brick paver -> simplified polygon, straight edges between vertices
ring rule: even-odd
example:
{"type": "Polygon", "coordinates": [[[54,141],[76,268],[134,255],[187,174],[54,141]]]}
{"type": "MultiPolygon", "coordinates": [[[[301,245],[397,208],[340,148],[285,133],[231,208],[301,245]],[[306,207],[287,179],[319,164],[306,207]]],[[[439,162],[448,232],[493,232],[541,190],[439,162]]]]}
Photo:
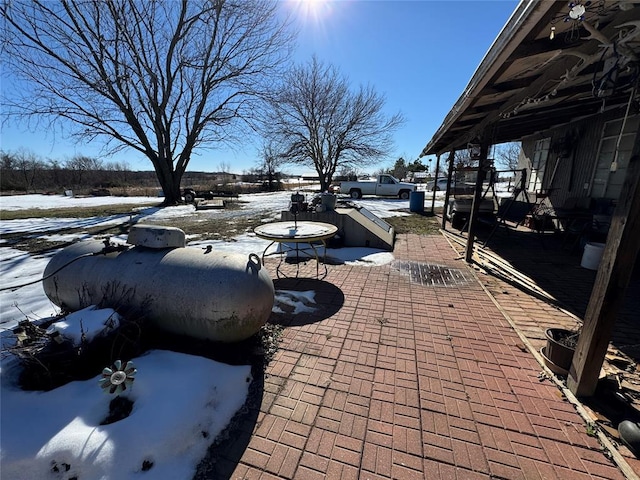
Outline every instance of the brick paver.
{"type": "MultiPolygon", "coordinates": [[[[625,478],[617,467],[606,457],[596,439],[587,435],[586,425],[552,382],[538,379],[541,368],[533,356],[521,347],[519,337],[467,267],[442,236],[400,235],[394,251],[396,262],[382,266],[331,265],[326,279],[275,280],[276,289],[316,291],[317,310],[280,321],[285,325],[280,348],[264,374],[262,395],[243,426],[247,433],[220,446],[217,478],[344,479],[611,479],[625,478]],[[449,276],[443,281],[426,281],[436,270],[449,276]]],[[[315,265],[300,265],[301,274],[315,275],[315,265]]],[[[273,263],[266,266],[274,273],[273,263]]]]}

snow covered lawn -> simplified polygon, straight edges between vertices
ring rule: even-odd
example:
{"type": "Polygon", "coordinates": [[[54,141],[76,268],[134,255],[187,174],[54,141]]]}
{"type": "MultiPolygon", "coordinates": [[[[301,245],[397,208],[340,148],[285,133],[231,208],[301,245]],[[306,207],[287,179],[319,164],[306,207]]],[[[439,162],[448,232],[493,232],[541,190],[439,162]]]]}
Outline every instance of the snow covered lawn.
{"type": "MultiPolygon", "coordinates": [[[[16,343],[12,330],[21,321],[27,319],[40,323],[58,314],[60,310],[45,296],[40,279],[52,254],[34,255],[10,247],[5,240],[0,240],[0,327],[2,346],[2,359],[0,364],[1,396],[0,452],[3,478],[33,480],[44,479],[191,479],[208,447],[246,400],[251,378],[251,366],[231,366],[198,356],[160,350],[152,350],[132,360],[137,370],[133,384],[120,395],[134,402],[130,415],[113,423],[101,425],[109,413],[109,405],[114,395],[105,394],[98,381],[104,377],[99,373],[92,379],[72,382],[47,392],[21,390],[18,385],[19,362],[7,349],[16,343]]],[[[82,228],[123,221],[115,218],[47,219],[0,221],[0,235],[16,234],[68,241],[91,238],[82,228]],[[65,234],[63,229],[80,229],[79,233],[65,234]]],[[[29,195],[12,197],[0,196],[0,210],[126,203],[150,204],[157,199],[148,197],[106,197],[86,198],[29,195]]],[[[76,342],[81,335],[100,335],[113,311],[92,309],[71,314],[53,329],[76,342]]],[[[268,194],[242,195],[243,208],[254,213],[261,212],[265,221],[275,221],[280,210],[287,209],[291,191],[268,194]]],[[[336,250],[328,249],[327,255],[344,262],[354,262],[372,266],[393,261],[392,253],[366,248],[343,248],[336,250]]],[[[239,234],[232,242],[194,240],[190,246],[207,246],[241,253],[261,253],[268,243],[249,233],[239,234]]],[[[314,307],[314,292],[277,291],[274,312],[282,312],[283,307],[302,313],[314,307]]],[[[408,201],[371,198],[359,202],[382,218],[402,214],[399,210],[408,208],[408,201]]],[[[148,216],[171,225],[171,218],[198,215],[192,205],[159,209],[148,216]]],[[[211,210],[202,215],[228,215],[225,211],[211,210]]]]}

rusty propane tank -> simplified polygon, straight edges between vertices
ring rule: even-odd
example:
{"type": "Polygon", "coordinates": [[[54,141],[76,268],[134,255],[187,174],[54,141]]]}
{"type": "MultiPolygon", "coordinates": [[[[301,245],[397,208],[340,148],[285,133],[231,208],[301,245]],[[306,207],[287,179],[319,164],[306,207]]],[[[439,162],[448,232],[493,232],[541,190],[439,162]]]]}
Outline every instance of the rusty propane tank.
{"type": "Polygon", "coordinates": [[[185,233],[177,228],[139,225],[132,228],[128,238],[128,245],[118,247],[99,240],[82,241],[67,247],[54,256],[45,269],[43,284],[46,295],[57,305],[72,312],[94,304],[142,312],[153,324],[164,330],[201,339],[226,342],[241,341],[256,333],[269,317],[274,303],[274,288],[272,280],[256,254],[246,255],[185,246],[185,233]]]}

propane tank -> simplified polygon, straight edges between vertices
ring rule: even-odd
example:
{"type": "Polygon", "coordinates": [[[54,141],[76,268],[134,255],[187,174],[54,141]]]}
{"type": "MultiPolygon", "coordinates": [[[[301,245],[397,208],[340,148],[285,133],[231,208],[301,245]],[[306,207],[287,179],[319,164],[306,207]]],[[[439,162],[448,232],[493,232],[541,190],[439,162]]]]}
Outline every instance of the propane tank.
{"type": "Polygon", "coordinates": [[[256,333],[269,318],[274,302],[274,288],[272,280],[255,254],[248,255],[216,251],[210,247],[205,248],[185,247],[184,232],[176,227],[133,226],[127,240],[131,245],[114,245],[107,241],[92,240],[79,242],[63,249],[53,257],[45,269],[43,283],[44,291],[50,300],[65,310],[74,311],[93,305],[130,309],[142,312],[148,320],[160,328],[170,332],[208,340],[227,342],[241,341],[256,333]]]}

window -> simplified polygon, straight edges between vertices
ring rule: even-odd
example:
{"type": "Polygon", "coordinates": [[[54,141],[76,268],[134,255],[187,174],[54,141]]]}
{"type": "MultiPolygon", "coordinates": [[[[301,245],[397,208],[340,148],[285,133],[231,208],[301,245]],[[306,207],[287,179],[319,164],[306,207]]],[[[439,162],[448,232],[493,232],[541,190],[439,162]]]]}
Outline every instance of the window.
{"type": "Polygon", "coordinates": [[[623,121],[622,119],[606,123],[603,130],[598,151],[597,162],[592,179],[590,197],[595,198],[606,198],[616,200],[620,195],[631,153],[640,122],[640,116],[635,116],[623,121]]]}
{"type": "Polygon", "coordinates": [[[544,173],[549,151],[551,138],[549,137],[536,141],[532,160],[531,161],[531,169],[527,189],[534,192],[542,189],[543,185],[544,173]]]}

